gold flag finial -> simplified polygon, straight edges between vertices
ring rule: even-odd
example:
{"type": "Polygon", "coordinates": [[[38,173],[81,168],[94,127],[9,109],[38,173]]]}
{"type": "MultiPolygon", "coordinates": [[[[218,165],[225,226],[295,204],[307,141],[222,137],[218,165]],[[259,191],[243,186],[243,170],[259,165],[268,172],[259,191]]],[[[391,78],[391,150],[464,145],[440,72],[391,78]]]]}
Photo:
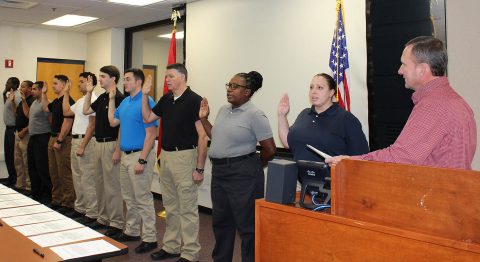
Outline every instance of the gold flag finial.
{"type": "Polygon", "coordinates": [[[174,10],[172,11],[171,20],[174,21],[174,28],[176,28],[176,23],[178,18],[179,20],[181,17],[180,12],[176,10],[174,10]]]}

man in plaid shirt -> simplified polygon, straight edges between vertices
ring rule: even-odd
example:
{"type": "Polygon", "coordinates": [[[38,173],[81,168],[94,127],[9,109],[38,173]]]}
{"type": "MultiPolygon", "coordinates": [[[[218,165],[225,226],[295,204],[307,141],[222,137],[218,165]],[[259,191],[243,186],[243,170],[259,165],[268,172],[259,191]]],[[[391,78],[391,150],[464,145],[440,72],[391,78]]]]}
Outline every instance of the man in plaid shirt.
{"type": "MultiPolygon", "coordinates": [[[[406,87],[415,91],[412,96],[414,107],[404,128],[395,143],[386,148],[350,158],[357,159],[420,165],[450,168],[457,168],[470,170],[476,147],[476,125],[472,109],[461,96],[454,91],[450,85],[448,79],[445,75],[448,60],[447,53],[442,41],[431,36],[422,36],[410,40],[406,45],[401,58],[402,63],[398,73],[404,77],[406,87]]],[[[326,159],[326,163],[335,164],[348,156],[338,156],[326,159]]]]}

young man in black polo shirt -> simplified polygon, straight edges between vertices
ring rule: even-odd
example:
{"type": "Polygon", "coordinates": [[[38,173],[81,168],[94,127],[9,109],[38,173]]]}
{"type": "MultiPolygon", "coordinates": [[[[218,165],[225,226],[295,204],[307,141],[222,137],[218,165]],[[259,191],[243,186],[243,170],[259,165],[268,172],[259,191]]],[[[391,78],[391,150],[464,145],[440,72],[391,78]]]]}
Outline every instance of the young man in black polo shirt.
{"type": "MultiPolygon", "coordinates": [[[[51,112],[52,119],[51,126],[51,135],[48,146],[48,156],[50,177],[52,185],[52,207],[56,208],[63,213],[69,213],[73,211],[75,196],[72,179],[70,154],[71,148],[71,129],[73,122],[73,117],[64,117],[63,113],[62,104],[64,92],[64,87],[69,80],[67,76],[63,75],[55,75],[53,81],[53,90],[57,97],[50,104],[46,95],[48,87],[46,81],[42,91],[42,107],[45,112],[51,112]]],[[[70,97],[70,106],[76,102],[70,97]]]]}
{"type": "Polygon", "coordinates": [[[116,86],[119,80],[120,74],[118,69],[114,65],[105,66],[100,69],[99,80],[100,85],[106,92],[102,93],[93,104],[91,99],[93,88],[91,77],[88,78],[87,91],[83,108],[83,113],[86,115],[96,112],[95,125],[95,133],[96,143],[94,147],[94,159],[96,187],[98,210],[98,217],[97,222],[103,225],[108,225],[108,229],[105,234],[110,237],[121,237],[124,225],[123,202],[119,177],[120,177],[120,168],[119,164],[121,151],[117,140],[119,131],[119,127],[111,127],[108,118],[109,95],[107,90],[116,89],[115,104],[117,108],[125,97],[116,86]]]}
{"type": "Polygon", "coordinates": [[[163,239],[163,246],[161,250],[150,255],[153,260],[160,260],[181,255],[179,262],[198,261],[200,248],[198,237],[199,224],[198,207],[198,185],[203,179],[203,172],[206,156],[208,138],[199,119],[198,112],[202,98],[187,86],[187,70],[183,64],[167,65],[166,80],[170,93],[164,95],[152,110],[148,104],[148,94],[151,87],[146,84],[142,91],[142,114],[145,122],[149,123],[161,118],[163,126],[162,140],[161,169],[159,177],[163,203],[167,214],[166,221],[166,229],[163,239]]]}
{"type": "Polygon", "coordinates": [[[16,188],[21,191],[24,190],[30,190],[30,182],[28,172],[27,147],[29,140],[28,122],[29,123],[27,116],[29,111],[29,108],[35,99],[32,95],[32,91],[33,81],[26,80],[20,85],[20,89],[21,101],[17,108],[16,113],[16,118],[15,122],[16,126],[15,147],[14,154],[14,160],[17,176],[16,188]]]}

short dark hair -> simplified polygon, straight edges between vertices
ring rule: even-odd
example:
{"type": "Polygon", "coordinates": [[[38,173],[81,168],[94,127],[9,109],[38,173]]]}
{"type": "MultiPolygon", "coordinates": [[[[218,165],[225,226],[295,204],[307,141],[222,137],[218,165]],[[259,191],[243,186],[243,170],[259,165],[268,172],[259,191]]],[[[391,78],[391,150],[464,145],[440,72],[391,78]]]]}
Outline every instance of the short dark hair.
{"type": "Polygon", "coordinates": [[[411,46],[411,51],[414,56],[419,63],[425,63],[429,65],[431,71],[433,76],[444,76],[445,74],[448,62],[448,58],[447,51],[442,41],[432,36],[419,36],[409,41],[404,47],[411,46]]]}
{"type": "Polygon", "coordinates": [[[33,86],[33,82],[29,80],[25,80],[21,83],[26,83],[29,88],[31,88],[33,86]]]}
{"type": "Polygon", "coordinates": [[[63,82],[64,83],[66,83],[69,79],[67,76],[63,75],[56,75],[53,77],[63,82]]]}
{"type": "Polygon", "coordinates": [[[248,73],[239,73],[235,75],[238,76],[239,76],[245,79],[247,88],[251,90],[250,98],[256,91],[257,91],[262,87],[263,79],[262,75],[256,71],[251,71],[248,73]]]}
{"type": "Polygon", "coordinates": [[[94,87],[97,85],[97,80],[96,75],[90,72],[83,72],[79,74],[79,77],[87,78],[88,80],[88,76],[91,76],[92,80],[92,83],[94,87]]]}
{"type": "Polygon", "coordinates": [[[130,68],[126,70],[125,70],[124,74],[131,72],[136,80],[141,80],[143,85],[145,80],[145,76],[143,71],[141,69],[135,68],[130,68]]]}
{"type": "Polygon", "coordinates": [[[109,66],[102,66],[104,67],[100,68],[100,72],[102,72],[109,75],[111,77],[115,77],[115,83],[118,83],[120,75],[118,68],[112,65],[107,65],[109,66]]]}
{"type": "Polygon", "coordinates": [[[42,89],[44,85],[44,81],[38,81],[33,84],[36,85],[37,85],[38,89],[42,89]]]}
{"type": "Polygon", "coordinates": [[[337,85],[333,77],[328,74],[324,73],[319,73],[314,76],[315,77],[323,77],[326,81],[330,90],[335,90],[334,95],[336,95],[337,89],[337,85]]]}
{"type": "Polygon", "coordinates": [[[13,90],[19,89],[18,88],[20,84],[20,80],[16,77],[11,77],[6,81],[11,81],[11,82],[13,86],[13,90]]]}
{"type": "Polygon", "coordinates": [[[183,74],[185,78],[185,82],[187,81],[188,77],[188,72],[184,64],[179,63],[175,63],[173,64],[167,65],[166,67],[167,71],[169,69],[174,69],[181,74],[183,74]]]}

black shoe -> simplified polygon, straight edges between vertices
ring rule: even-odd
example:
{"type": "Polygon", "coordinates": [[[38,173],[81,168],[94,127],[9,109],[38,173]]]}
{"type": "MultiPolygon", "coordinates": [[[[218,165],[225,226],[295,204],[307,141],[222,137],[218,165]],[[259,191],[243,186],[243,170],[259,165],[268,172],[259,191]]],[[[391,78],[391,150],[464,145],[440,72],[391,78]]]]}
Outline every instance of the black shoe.
{"type": "Polygon", "coordinates": [[[81,216],[81,217],[74,218],[74,220],[84,225],[89,223],[93,223],[91,222],[96,221],[96,219],[85,216],[81,216]]]}
{"type": "Polygon", "coordinates": [[[104,235],[109,237],[123,233],[121,229],[109,226],[107,230],[104,234],[104,235]]]}
{"type": "Polygon", "coordinates": [[[64,214],[66,216],[73,219],[76,218],[80,218],[85,216],[85,214],[78,212],[74,209],[64,214]]]}
{"type": "Polygon", "coordinates": [[[178,257],[181,255],[179,254],[175,254],[169,253],[162,249],[158,251],[150,254],[152,260],[161,260],[169,258],[178,257]]]}
{"type": "Polygon", "coordinates": [[[59,209],[63,207],[59,204],[53,202],[49,202],[51,203],[45,204],[45,205],[50,208],[57,211],[59,209]]]}
{"type": "Polygon", "coordinates": [[[141,239],[140,236],[131,236],[124,233],[121,233],[116,235],[110,236],[110,237],[115,240],[119,242],[126,242],[133,241],[137,241],[141,239]]]}
{"type": "Polygon", "coordinates": [[[64,206],[60,206],[62,207],[56,209],[56,211],[68,217],[70,216],[68,215],[74,211],[75,210],[69,207],[64,206]]]}
{"type": "Polygon", "coordinates": [[[175,262],[193,262],[189,260],[188,259],[181,257],[175,262]]]}
{"type": "Polygon", "coordinates": [[[96,220],[94,218],[94,220],[88,223],[85,223],[84,225],[92,229],[100,230],[109,228],[107,226],[100,223],[96,220]]]}
{"type": "Polygon", "coordinates": [[[150,251],[158,247],[157,242],[143,242],[142,240],[142,242],[139,246],[135,248],[135,253],[145,253],[150,251]]]}

